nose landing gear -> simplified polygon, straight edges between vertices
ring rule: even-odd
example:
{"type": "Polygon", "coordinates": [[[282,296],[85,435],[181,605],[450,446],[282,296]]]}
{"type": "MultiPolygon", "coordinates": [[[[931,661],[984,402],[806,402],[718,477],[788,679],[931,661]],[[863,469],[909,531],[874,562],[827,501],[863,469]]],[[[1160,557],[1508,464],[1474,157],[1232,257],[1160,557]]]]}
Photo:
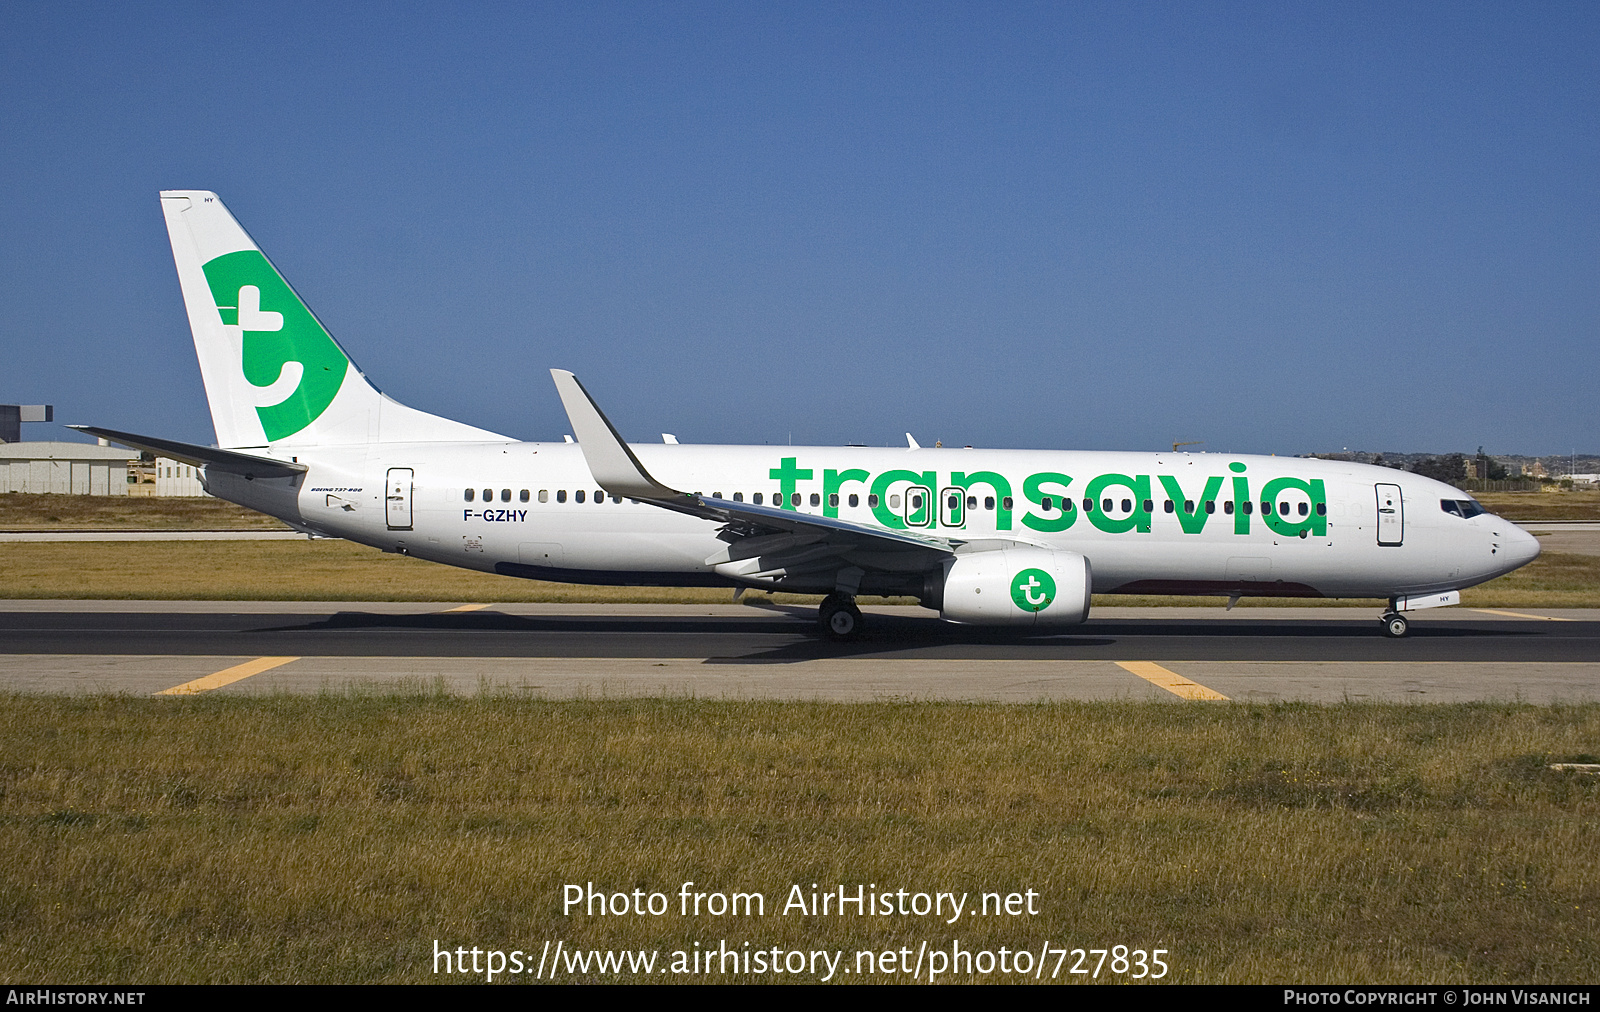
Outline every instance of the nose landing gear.
{"type": "Polygon", "coordinates": [[[1408,621],[1403,614],[1390,610],[1379,619],[1385,635],[1390,638],[1400,638],[1406,636],[1408,631],[1408,621]]]}
{"type": "Polygon", "coordinates": [[[824,638],[839,641],[846,641],[855,638],[861,628],[862,616],[853,596],[840,592],[835,592],[826,596],[820,604],[818,614],[819,630],[824,638]]]}

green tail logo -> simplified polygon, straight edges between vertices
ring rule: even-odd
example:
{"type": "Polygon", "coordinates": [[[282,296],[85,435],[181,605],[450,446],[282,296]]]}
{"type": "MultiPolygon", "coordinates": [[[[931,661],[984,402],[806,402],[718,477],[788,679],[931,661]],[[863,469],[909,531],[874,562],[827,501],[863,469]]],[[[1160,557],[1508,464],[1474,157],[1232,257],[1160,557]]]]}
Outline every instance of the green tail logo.
{"type": "Polygon", "coordinates": [[[310,425],[329,406],[343,384],[349,364],[347,357],[258,250],[244,250],[217,257],[204,265],[204,272],[223,324],[240,327],[243,333],[242,371],[247,380],[259,395],[255,407],[267,440],[274,441],[295,434],[310,425]]]}

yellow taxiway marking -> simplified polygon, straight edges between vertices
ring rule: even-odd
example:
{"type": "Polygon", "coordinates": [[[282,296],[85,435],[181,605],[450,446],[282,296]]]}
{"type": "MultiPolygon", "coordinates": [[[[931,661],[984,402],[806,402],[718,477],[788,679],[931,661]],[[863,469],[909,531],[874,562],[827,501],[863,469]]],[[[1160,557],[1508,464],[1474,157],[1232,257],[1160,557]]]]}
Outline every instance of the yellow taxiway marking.
{"type": "Polygon", "coordinates": [[[1119,667],[1185,699],[1194,700],[1228,700],[1225,696],[1152,662],[1130,661],[1116,661],[1119,667]]]}
{"type": "Polygon", "coordinates": [[[1571,618],[1548,616],[1544,616],[1508,611],[1477,608],[1471,610],[1481,613],[1523,619],[1558,621],[1577,621],[1571,618]]]}
{"type": "Polygon", "coordinates": [[[278,657],[261,657],[161,691],[155,694],[168,695],[180,695],[195,694],[215,689],[300,659],[294,656],[278,657]]]}
{"type": "Polygon", "coordinates": [[[474,604],[467,604],[444,610],[441,614],[473,612],[491,607],[490,603],[476,603],[474,604]]]}

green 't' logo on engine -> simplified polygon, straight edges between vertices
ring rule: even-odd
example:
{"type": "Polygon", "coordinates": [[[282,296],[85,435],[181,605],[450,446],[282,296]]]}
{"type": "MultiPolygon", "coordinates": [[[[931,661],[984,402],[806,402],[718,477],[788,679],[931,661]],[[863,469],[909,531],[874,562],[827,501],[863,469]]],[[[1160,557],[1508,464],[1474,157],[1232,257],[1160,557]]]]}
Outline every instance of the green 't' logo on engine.
{"type": "Polygon", "coordinates": [[[349,365],[347,357],[262,254],[254,249],[222,255],[205,264],[203,269],[223,323],[242,329],[242,371],[256,395],[254,406],[269,442],[300,432],[324,412],[342,387],[349,365]]]}
{"type": "Polygon", "coordinates": [[[1011,582],[1011,594],[1014,602],[1022,610],[1032,612],[1042,611],[1052,603],[1056,593],[1056,584],[1050,574],[1041,569],[1031,568],[1019,572],[1011,582]]]}

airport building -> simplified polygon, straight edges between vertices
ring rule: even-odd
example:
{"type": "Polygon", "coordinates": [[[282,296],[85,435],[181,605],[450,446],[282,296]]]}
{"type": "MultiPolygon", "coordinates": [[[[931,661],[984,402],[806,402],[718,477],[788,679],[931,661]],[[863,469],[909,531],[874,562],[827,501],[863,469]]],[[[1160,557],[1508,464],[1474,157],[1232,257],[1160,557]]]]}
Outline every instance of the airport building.
{"type": "Polygon", "coordinates": [[[0,492],[94,495],[125,495],[129,494],[131,469],[140,459],[137,451],[122,448],[74,442],[47,441],[43,442],[17,442],[0,444],[0,492]]]}
{"type": "Polygon", "coordinates": [[[55,441],[0,443],[0,492],[47,494],[148,497],[206,497],[196,466],[165,458],[143,460],[139,451],[105,445],[55,441]]]}
{"type": "Polygon", "coordinates": [[[201,484],[198,468],[192,465],[161,457],[157,457],[154,462],[154,495],[160,497],[204,497],[208,496],[201,484]]]}

